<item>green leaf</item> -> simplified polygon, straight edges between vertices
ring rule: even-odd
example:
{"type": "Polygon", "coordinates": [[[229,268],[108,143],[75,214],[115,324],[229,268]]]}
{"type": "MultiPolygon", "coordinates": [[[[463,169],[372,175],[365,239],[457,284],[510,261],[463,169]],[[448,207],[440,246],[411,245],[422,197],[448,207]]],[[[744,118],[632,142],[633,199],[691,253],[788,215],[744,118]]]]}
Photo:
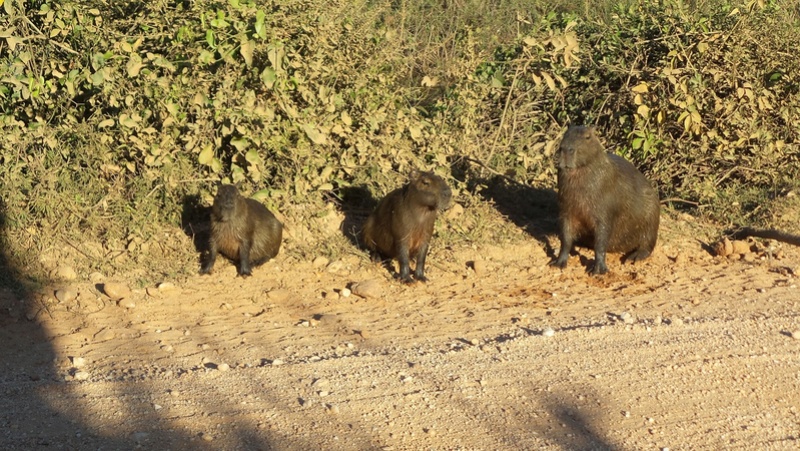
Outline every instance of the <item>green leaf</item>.
{"type": "Polygon", "coordinates": [[[136,77],[139,73],[143,66],[142,59],[139,55],[134,53],[130,58],[126,65],[126,69],[129,77],[132,78],[136,77]]]}
{"type": "Polygon", "coordinates": [[[255,47],[255,42],[252,40],[247,40],[246,42],[242,43],[239,50],[241,54],[245,60],[245,62],[248,67],[252,66],[253,60],[253,55],[255,47]]]}
{"type": "Polygon", "coordinates": [[[268,89],[272,89],[274,84],[277,79],[276,73],[274,69],[270,67],[266,67],[262,72],[260,76],[261,80],[268,89]]]}
{"type": "Polygon", "coordinates": [[[206,41],[209,46],[213,49],[217,49],[216,48],[215,38],[213,30],[207,28],[206,33],[206,41]]]}
{"type": "Polygon", "coordinates": [[[103,129],[101,128],[106,128],[114,125],[115,123],[114,119],[109,118],[109,119],[104,120],[98,124],[98,128],[103,129]]]}
{"type": "Polygon", "coordinates": [[[256,16],[255,31],[256,35],[262,39],[266,39],[265,14],[263,10],[258,10],[256,16]]]}
{"type": "Polygon", "coordinates": [[[235,139],[231,139],[231,145],[233,146],[240,152],[244,151],[249,145],[249,141],[245,138],[239,138],[235,139]]]}
{"type": "Polygon", "coordinates": [[[245,155],[245,160],[249,163],[253,165],[257,165],[260,163],[261,159],[256,149],[250,149],[245,155]]]}
{"type": "Polygon", "coordinates": [[[198,161],[200,164],[209,166],[212,165],[212,160],[214,160],[214,155],[213,148],[212,144],[208,143],[210,144],[206,144],[199,154],[198,161]]]}
{"type": "Polygon", "coordinates": [[[327,139],[326,135],[318,130],[317,127],[311,124],[303,124],[302,127],[307,136],[313,143],[321,145],[326,143],[327,139]]]}

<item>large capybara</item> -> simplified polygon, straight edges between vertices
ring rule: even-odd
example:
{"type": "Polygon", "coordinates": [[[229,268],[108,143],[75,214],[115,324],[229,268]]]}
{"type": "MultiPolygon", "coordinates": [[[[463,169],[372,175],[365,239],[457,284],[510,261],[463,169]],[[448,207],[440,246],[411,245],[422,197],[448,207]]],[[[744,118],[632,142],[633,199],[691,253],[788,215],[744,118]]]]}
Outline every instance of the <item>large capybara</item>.
{"type": "Polygon", "coordinates": [[[283,226],[265,206],[256,200],[241,196],[235,185],[220,185],[211,210],[211,236],[209,244],[209,257],[201,269],[201,274],[211,273],[218,253],[236,262],[238,274],[244,277],[252,274],[251,266],[258,266],[278,254],[281,243],[283,226]]]}
{"type": "Polygon", "coordinates": [[[605,152],[602,145],[592,129],[584,126],[570,126],[563,137],[558,152],[558,197],[561,247],[558,257],[551,264],[562,268],[566,266],[569,254],[575,244],[595,249],[595,263],[591,273],[596,275],[607,273],[606,252],[620,252],[625,254],[625,260],[634,262],[647,258],[654,249],[657,239],[660,211],[658,193],[644,176],[630,162],[619,156],[605,152]]]}
{"type": "Polygon", "coordinates": [[[410,274],[410,257],[416,258],[414,278],[420,281],[426,281],[424,274],[425,262],[438,211],[448,208],[452,205],[452,191],[442,178],[430,172],[420,172],[415,170],[410,173],[409,183],[402,187],[393,191],[381,200],[374,211],[368,218],[364,226],[362,236],[364,245],[370,250],[388,258],[397,258],[400,264],[399,278],[404,282],[409,283],[413,281],[410,274]]]}

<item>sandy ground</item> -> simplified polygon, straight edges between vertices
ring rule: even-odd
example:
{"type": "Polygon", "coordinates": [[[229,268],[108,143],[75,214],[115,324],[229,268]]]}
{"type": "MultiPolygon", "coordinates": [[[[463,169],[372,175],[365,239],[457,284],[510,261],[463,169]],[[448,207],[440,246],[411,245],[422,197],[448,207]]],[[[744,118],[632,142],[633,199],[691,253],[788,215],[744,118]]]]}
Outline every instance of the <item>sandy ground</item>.
{"type": "Polygon", "coordinates": [[[214,274],[137,290],[118,303],[104,295],[102,283],[120,282],[134,288],[137,281],[111,278],[90,282],[87,274],[34,295],[43,308],[25,311],[22,300],[10,291],[0,293],[0,387],[0,449],[326,449],[493,449],[799,449],[800,445],[800,343],[799,290],[800,252],[791,246],[759,241],[759,250],[740,258],[714,257],[688,222],[666,219],[655,255],[641,264],[625,265],[610,255],[608,276],[592,277],[585,273],[594,256],[588,250],[572,257],[566,270],[551,269],[546,244],[531,237],[503,246],[448,247],[435,241],[426,284],[402,285],[385,268],[356,251],[337,260],[295,261],[283,253],[242,280],[228,261],[219,260],[214,274]],[[372,280],[370,298],[347,293],[346,287],[372,280]],[[78,296],[63,303],[52,300],[53,292],[66,286],[78,296]]]}

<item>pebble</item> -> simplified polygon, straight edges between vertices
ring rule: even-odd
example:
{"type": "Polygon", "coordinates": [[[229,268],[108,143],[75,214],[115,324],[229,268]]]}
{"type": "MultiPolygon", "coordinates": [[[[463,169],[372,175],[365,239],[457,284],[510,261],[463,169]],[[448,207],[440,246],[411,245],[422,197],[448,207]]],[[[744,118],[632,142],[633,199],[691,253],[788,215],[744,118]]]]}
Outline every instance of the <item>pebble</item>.
{"type": "Polygon", "coordinates": [[[350,296],[351,294],[351,290],[348,288],[343,288],[340,292],[341,296],[346,298],[350,296]]]}
{"type": "Polygon", "coordinates": [[[475,274],[479,276],[484,274],[486,271],[486,263],[482,260],[476,260],[472,262],[472,267],[475,273],[475,274]]]}
{"type": "Polygon", "coordinates": [[[318,395],[321,397],[325,397],[329,395],[329,392],[326,390],[322,390],[318,392],[318,395]]]}
{"type": "Polygon", "coordinates": [[[791,333],[791,336],[793,339],[800,340],[800,330],[796,330],[791,333]]]}
{"type": "Polygon", "coordinates": [[[163,407],[161,405],[157,404],[153,404],[154,410],[161,410],[163,407]]]}
{"type": "Polygon", "coordinates": [[[52,274],[54,278],[66,281],[74,281],[77,277],[77,273],[72,267],[64,265],[66,266],[60,266],[54,270],[52,274]]]}
{"type": "Polygon", "coordinates": [[[205,433],[201,433],[201,437],[203,440],[209,442],[214,440],[213,436],[209,434],[204,432],[205,433]]]}
{"type": "Polygon", "coordinates": [[[227,310],[229,311],[233,309],[233,307],[228,303],[226,302],[220,305],[220,309],[227,310]]]}
{"type": "Polygon", "coordinates": [[[331,273],[335,273],[339,271],[344,268],[344,264],[341,260],[337,260],[337,261],[332,262],[327,266],[326,270],[331,273]]]}
{"type": "Polygon", "coordinates": [[[154,287],[147,287],[145,291],[146,291],[147,295],[153,297],[160,297],[162,293],[156,288],[154,287]]]}
{"type": "Polygon", "coordinates": [[[225,372],[230,370],[230,366],[228,364],[224,363],[217,365],[217,369],[220,371],[225,372]]]}
{"type": "Polygon", "coordinates": [[[93,338],[97,341],[104,341],[114,339],[116,336],[114,332],[110,329],[106,328],[97,333],[93,338]]]}
{"type": "Polygon", "coordinates": [[[268,291],[267,296],[271,301],[276,302],[281,302],[285,301],[289,299],[291,295],[291,291],[284,289],[277,289],[268,291]]]}
{"type": "Polygon", "coordinates": [[[134,432],[131,436],[134,441],[137,442],[143,442],[148,440],[150,435],[149,433],[145,432],[134,432]]]}
{"type": "Polygon", "coordinates": [[[124,284],[120,283],[112,283],[105,283],[103,286],[103,290],[106,295],[113,300],[119,300],[130,296],[131,292],[128,286],[124,284]]]}
{"type": "Polygon", "coordinates": [[[128,309],[132,309],[135,308],[136,304],[132,300],[128,299],[123,299],[118,302],[118,306],[128,309]]]}
{"type": "Polygon", "coordinates": [[[160,291],[165,292],[171,291],[175,289],[175,285],[173,283],[169,282],[162,282],[157,285],[157,289],[160,291]]]}
{"type": "Polygon", "coordinates": [[[682,326],[684,323],[682,319],[678,318],[674,318],[671,320],[671,324],[677,326],[682,326]]]}
{"type": "Polygon", "coordinates": [[[85,371],[78,371],[73,375],[73,379],[77,381],[84,381],[88,379],[89,377],[89,373],[85,371]]]}
{"type": "Polygon", "coordinates": [[[551,328],[547,327],[549,328],[545,328],[542,332],[542,335],[546,337],[552,337],[555,333],[555,331],[551,328]]]}
{"type": "Polygon", "coordinates": [[[174,352],[174,350],[173,346],[169,345],[162,345],[160,349],[165,352],[170,353],[174,352]]]}
{"type": "Polygon", "coordinates": [[[351,289],[352,293],[366,299],[371,298],[377,298],[381,297],[383,291],[379,282],[373,279],[359,282],[353,284],[351,289]]]}
{"type": "Polygon", "coordinates": [[[279,366],[284,364],[284,361],[280,359],[273,359],[271,363],[272,366],[279,366]]]}
{"type": "Polygon", "coordinates": [[[329,380],[324,378],[320,378],[313,381],[311,385],[314,387],[322,388],[320,387],[326,387],[330,385],[330,381],[329,380]]]}
{"type": "Polygon", "coordinates": [[[102,273],[98,272],[92,272],[89,276],[89,281],[93,283],[98,283],[102,282],[105,278],[105,277],[102,273]]]}
{"type": "Polygon", "coordinates": [[[622,312],[619,316],[620,319],[626,324],[633,324],[635,320],[632,315],[628,312],[622,312]]]}
{"type": "Polygon", "coordinates": [[[84,358],[82,357],[71,357],[71,362],[73,367],[76,368],[81,368],[85,366],[86,362],[84,358]]]}
{"type": "Polygon", "coordinates": [[[329,413],[334,414],[339,414],[340,412],[339,407],[336,405],[334,405],[328,404],[327,407],[329,413]]]}
{"type": "Polygon", "coordinates": [[[749,242],[738,240],[734,240],[736,241],[732,241],[732,254],[738,254],[745,255],[751,253],[751,248],[749,242]]]}
{"type": "Polygon", "coordinates": [[[55,296],[60,302],[65,303],[69,302],[73,300],[77,297],[77,291],[71,287],[60,289],[55,292],[55,296]]]}
{"type": "Polygon", "coordinates": [[[312,262],[312,266],[317,269],[327,266],[330,262],[329,259],[323,256],[317,256],[312,262]]]}

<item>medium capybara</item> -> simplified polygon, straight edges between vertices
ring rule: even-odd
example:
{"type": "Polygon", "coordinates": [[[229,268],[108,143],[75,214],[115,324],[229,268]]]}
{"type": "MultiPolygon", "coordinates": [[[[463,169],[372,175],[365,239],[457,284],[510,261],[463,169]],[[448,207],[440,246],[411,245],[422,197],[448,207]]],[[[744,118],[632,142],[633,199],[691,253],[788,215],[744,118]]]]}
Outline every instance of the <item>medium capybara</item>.
{"type": "Polygon", "coordinates": [[[425,262],[438,211],[448,208],[452,205],[452,192],[443,179],[433,173],[414,170],[410,173],[409,183],[402,187],[393,191],[381,200],[374,211],[367,219],[362,232],[363,243],[370,250],[389,258],[397,258],[400,264],[399,278],[406,283],[412,282],[409,259],[413,257],[416,261],[414,279],[421,281],[426,281],[424,274],[425,262]]]}
{"type": "Polygon", "coordinates": [[[660,211],[658,193],[644,176],[630,162],[619,156],[605,152],[602,145],[592,129],[584,126],[570,126],[563,137],[558,152],[558,197],[561,247],[558,257],[551,264],[562,268],[566,266],[569,254],[575,244],[595,249],[595,263],[591,273],[596,275],[607,273],[606,252],[625,252],[625,260],[634,262],[647,258],[654,249],[657,239],[660,211]]]}
{"type": "Polygon", "coordinates": [[[220,185],[211,210],[211,236],[209,244],[209,257],[201,269],[201,274],[211,273],[218,253],[236,262],[238,274],[244,277],[252,274],[251,266],[258,266],[278,254],[281,243],[283,226],[265,206],[256,200],[241,196],[235,185],[220,185]]]}

